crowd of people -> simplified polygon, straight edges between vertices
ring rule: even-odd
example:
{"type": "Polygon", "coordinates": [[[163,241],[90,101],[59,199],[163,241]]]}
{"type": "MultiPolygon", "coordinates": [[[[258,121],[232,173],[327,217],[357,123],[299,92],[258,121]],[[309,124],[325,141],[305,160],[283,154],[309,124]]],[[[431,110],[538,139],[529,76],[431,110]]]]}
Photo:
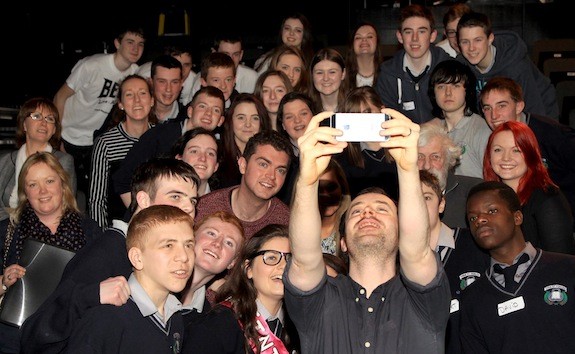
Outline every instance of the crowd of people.
{"type": "MultiPolygon", "coordinates": [[[[0,240],[2,261],[0,297],[6,298],[30,273],[56,270],[25,267],[19,262],[31,239],[75,253],[49,295],[37,300],[39,307],[19,324],[2,315],[7,306],[16,306],[13,296],[0,306],[0,353],[369,353],[508,353],[575,352],[575,341],[567,330],[575,325],[575,303],[567,297],[575,291],[575,130],[560,124],[554,86],[529,58],[524,41],[512,31],[493,31],[489,17],[457,2],[444,14],[442,39],[429,8],[415,3],[401,8],[396,36],[401,48],[384,61],[377,25],[362,21],[352,29],[346,51],[314,47],[311,24],[303,13],[287,14],[280,26],[277,46],[260,57],[252,68],[243,64],[242,38],[236,34],[220,34],[201,62],[201,72],[193,73],[191,48],[167,47],[151,61],[140,65],[147,37],[140,28],[127,28],[114,39],[115,52],[80,59],[53,98],[30,98],[20,107],[15,149],[0,156],[0,240]],[[392,118],[381,122],[379,135],[390,136],[385,142],[339,140],[342,131],[329,125],[329,118],[336,113],[380,113],[392,118]]],[[[17,300],[23,305],[32,294],[22,292],[17,300]]]]}

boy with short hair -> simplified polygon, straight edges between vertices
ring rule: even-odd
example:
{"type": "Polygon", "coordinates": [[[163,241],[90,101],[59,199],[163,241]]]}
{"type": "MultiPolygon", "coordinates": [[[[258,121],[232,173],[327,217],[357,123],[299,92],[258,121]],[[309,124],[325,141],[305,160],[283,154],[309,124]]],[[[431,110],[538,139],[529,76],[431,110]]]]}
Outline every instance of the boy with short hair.
{"type": "Polygon", "coordinates": [[[183,290],[192,272],[195,257],[194,248],[193,220],[191,216],[177,207],[165,205],[155,205],[147,208],[135,215],[128,229],[126,244],[128,251],[128,257],[133,267],[133,271],[128,280],[131,295],[127,303],[122,306],[106,305],[94,307],[87,311],[75,328],[70,338],[67,350],[72,353],[87,352],[112,353],[180,353],[184,326],[180,311],[183,304],[171,293],[177,293],[183,290]]]}
{"type": "MultiPolygon", "coordinates": [[[[127,281],[132,271],[132,266],[125,250],[128,225],[125,220],[113,220],[113,226],[107,229],[104,235],[80,250],[70,261],[65,269],[59,284],[50,297],[21,326],[21,353],[60,353],[65,350],[69,337],[77,323],[87,311],[94,307],[105,304],[120,306],[126,302],[131,290],[127,281]]],[[[130,212],[133,218],[140,212],[153,205],[170,205],[178,207],[193,218],[195,214],[195,208],[199,178],[192,166],[180,160],[165,158],[154,158],[140,165],[133,175],[131,192],[133,202],[130,207],[130,212]]]]}
{"type": "Polygon", "coordinates": [[[212,52],[202,60],[200,75],[197,76],[192,88],[192,92],[194,93],[202,87],[211,86],[219,88],[223,93],[225,101],[225,111],[230,107],[231,103],[239,93],[235,88],[236,83],[237,71],[236,66],[232,58],[227,54],[219,52],[212,52]]]}
{"type": "Polygon", "coordinates": [[[432,119],[432,103],[427,93],[431,73],[438,63],[451,58],[443,49],[432,44],[436,40],[437,34],[433,14],[429,8],[418,4],[413,4],[402,8],[400,18],[400,25],[396,32],[397,41],[402,44],[403,48],[397,51],[392,58],[387,60],[382,63],[375,87],[386,108],[394,108],[407,116],[414,122],[420,124],[432,119]]]}

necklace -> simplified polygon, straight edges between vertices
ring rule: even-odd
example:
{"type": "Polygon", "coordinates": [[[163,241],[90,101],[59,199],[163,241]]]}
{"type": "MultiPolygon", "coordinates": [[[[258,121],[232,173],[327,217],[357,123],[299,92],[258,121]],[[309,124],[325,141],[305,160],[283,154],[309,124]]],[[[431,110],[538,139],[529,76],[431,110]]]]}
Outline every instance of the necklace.
{"type": "Polygon", "coordinates": [[[366,76],[365,76],[358,72],[357,75],[358,75],[363,78],[366,79],[368,79],[374,76],[374,72],[370,72],[372,73],[368,75],[366,76]]]}

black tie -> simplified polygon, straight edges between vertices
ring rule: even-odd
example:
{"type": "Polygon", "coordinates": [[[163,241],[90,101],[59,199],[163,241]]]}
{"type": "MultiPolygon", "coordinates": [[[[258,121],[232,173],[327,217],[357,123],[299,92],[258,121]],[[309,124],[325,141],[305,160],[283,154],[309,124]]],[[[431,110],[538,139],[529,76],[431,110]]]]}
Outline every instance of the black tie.
{"type": "Polygon", "coordinates": [[[270,329],[274,334],[276,337],[281,338],[281,332],[283,328],[283,327],[278,317],[274,319],[269,320],[271,319],[266,320],[270,329]]]}
{"type": "Polygon", "coordinates": [[[526,263],[529,259],[528,253],[524,253],[518,260],[515,264],[512,265],[505,268],[502,268],[500,264],[495,264],[493,268],[495,272],[499,274],[503,274],[505,280],[505,284],[504,288],[508,291],[513,293],[519,285],[515,280],[515,276],[517,269],[521,264],[526,263]]]}

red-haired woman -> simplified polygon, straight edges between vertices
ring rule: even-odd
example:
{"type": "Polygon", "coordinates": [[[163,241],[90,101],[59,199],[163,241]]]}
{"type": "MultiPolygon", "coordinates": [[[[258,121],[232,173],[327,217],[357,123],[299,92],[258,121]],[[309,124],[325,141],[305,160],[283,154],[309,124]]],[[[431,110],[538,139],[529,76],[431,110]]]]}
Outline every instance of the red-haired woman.
{"type": "Polygon", "coordinates": [[[515,190],[522,204],[523,219],[522,228],[526,240],[534,245],[548,251],[575,254],[572,225],[573,221],[569,205],[564,195],[550,177],[542,159],[538,143],[532,130],[524,123],[513,121],[509,121],[500,125],[491,134],[486,149],[483,166],[483,174],[486,181],[501,181],[510,186],[515,190]]]}

